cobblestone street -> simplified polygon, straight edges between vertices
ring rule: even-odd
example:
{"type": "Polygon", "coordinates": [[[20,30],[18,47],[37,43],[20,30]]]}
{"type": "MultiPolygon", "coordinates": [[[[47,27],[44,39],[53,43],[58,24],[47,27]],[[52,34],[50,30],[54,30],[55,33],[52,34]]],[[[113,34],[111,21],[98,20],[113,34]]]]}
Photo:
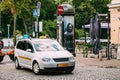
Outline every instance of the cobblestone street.
{"type": "MultiPolygon", "coordinates": [[[[106,67],[105,62],[105,61],[100,62],[98,59],[95,59],[81,58],[81,55],[79,54],[77,54],[75,58],[76,60],[76,66],[74,71],[70,74],[49,74],[39,75],[35,75],[31,70],[25,69],[24,68],[20,70],[16,70],[14,66],[14,62],[9,59],[8,56],[5,56],[4,60],[0,64],[0,80],[120,80],[120,71],[119,64],[115,65],[113,65],[114,67],[106,67]],[[94,64],[88,64],[92,61],[94,61],[94,64]],[[103,66],[99,63],[104,63],[103,66]],[[98,61],[99,65],[97,63],[98,61]]],[[[111,66],[112,63],[110,63],[109,66],[111,66]]],[[[113,60],[108,61],[110,62],[113,60]]],[[[115,61],[118,62],[120,61],[115,61]]]]}

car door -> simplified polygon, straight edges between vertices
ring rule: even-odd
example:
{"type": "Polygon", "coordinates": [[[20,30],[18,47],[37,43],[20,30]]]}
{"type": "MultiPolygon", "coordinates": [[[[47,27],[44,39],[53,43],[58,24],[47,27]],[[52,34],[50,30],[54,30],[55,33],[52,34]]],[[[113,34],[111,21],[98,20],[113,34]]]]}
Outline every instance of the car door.
{"type": "Polygon", "coordinates": [[[32,59],[33,59],[35,54],[34,51],[32,44],[28,41],[25,43],[25,50],[26,48],[25,52],[26,51],[24,56],[25,58],[25,64],[28,66],[32,66],[32,59]]]}
{"type": "Polygon", "coordinates": [[[19,41],[17,45],[15,50],[16,54],[18,57],[19,63],[23,65],[24,63],[24,57],[25,49],[24,51],[25,47],[24,41],[19,41]]]}

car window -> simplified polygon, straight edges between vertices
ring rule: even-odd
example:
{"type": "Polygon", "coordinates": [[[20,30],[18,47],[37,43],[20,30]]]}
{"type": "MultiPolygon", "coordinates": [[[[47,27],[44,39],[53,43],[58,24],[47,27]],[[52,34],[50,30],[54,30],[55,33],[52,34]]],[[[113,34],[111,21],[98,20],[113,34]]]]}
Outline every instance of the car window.
{"type": "Polygon", "coordinates": [[[33,54],[34,51],[32,45],[28,42],[23,43],[25,44],[25,50],[30,49],[33,54]]]}
{"type": "Polygon", "coordinates": [[[23,41],[19,41],[16,47],[19,49],[23,50],[24,48],[24,42],[23,41]]]}
{"type": "Polygon", "coordinates": [[[55,42],[48,42],[44,41],[42,42],[36,42],[35,41],[34,46],[36,50],[37,51],[59,51],[64,50],[59,43],[55,42]]]}

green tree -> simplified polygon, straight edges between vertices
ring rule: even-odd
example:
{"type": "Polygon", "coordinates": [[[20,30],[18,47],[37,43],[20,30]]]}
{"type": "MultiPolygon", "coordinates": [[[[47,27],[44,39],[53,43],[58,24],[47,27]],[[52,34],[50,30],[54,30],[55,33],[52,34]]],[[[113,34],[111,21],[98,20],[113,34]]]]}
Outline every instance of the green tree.
{"type": "Polygon", "coordinates": [[[16,15],[17,17],[16,10],[16,6],[13,0],[4,0],[3,2],[2,0],[2,5],[1,10],[3,11],[4,10],[8,10],[9,8],[14,18],[13,25],[14,25],[13,30],[13,35],[15,33],[16,27],[16,15]]]}
{"type": "Polygon", "coordinates": [[[93,17],[94,12],[95,14],[95,10],[93,6],[93,5],[90,4],[90,1],[86,0],[82,2],[83,1],[78,1],[82,3],[77,4],[79,5],[76,5],[75,10],[76,8],[76,18],[75,16],[76,24],[76,28],[79,28],[77,29],[82,28],[82,25],[89,23],[90,18],[93,17]]]}
{"type": "Polygon", "coordinates": [[[108,11],[107,3],[108,4],[113,0],[90,0],[91,4],[92,5],[93,5],[96,11],[96,12],[103,13],[107,13],[108,11]]]}
{"type": "MultiPolygon", "coordinates": [[[[76,21],[75,25],[76,29],[81,29],[83,25],[91,23],[90,22],[90,18],[95,16],[96,12],[103,13],[109,12],[108,11],[107,3],[108,4],[112,1],[110,0],[73,0],[73,4],[75,7],[76,14],[75,15],[75,23],[76,21]]],[[[81,32],[78,33],[83,34],[81,32]]],[[[77,33],[76,34],[77,36],[77,33]]]]}
{"type": "MultiPolygon", "coordinates": [[[[79,39],[80,37],[84,37],[85,33],[84,35],[84,29],[79,29],[75,28],[75,39],[79,39]]],[[[87,37],[88,35],[89,37],[89,33],[87,32],[85,32],[87,37]]]]}
{"type": "Polygon", "coordinates": [[[69,2],[67,3],[71,4],[73,3],[71,2],[75,0],[53,0],[55,1],[55,4],[60,5],[58,4],[63,4],[65,2],[69,2]]]}
{"type": "Polygon", "coordinates": [[[46,20],[44,21],[43,22],[43,30],[42,35],[48,34],[50,37],[51,38],[56,38],[56,26],[57,28],[56,24],[57,26],[56,20],[52,21],[53,20],[47,20],[49,21],[46,20]]]}
{"type": "Polygon", "coordinates": [[[108,10],[107,4],[109,4],[111,0],[51,0],[33,0],[4,0],[2,3],[2,16],[3,20],[2,21],[3,31],[5,32],[4,35],[7,33],[6,30],[6,25],[7,23],[11,24],[13,30],[11,30],[11,32],[15,33],[15,30],[19,30],[20,31],[24,34],[25,33],[31,34],[32,27],[31,26],[35,23],[33,22],[37,20],[35,19],[37,18],[33,17],[33,9],[37,8],[37,2],[39,1],[41,2],[41,6],[40,13],[39,21],[43,21],[44,32],[43,30],[42,34],[44,34],[49,33],[50,37],[57,37],[55,36],[56,32],[56,28],[57,24],[56,17],[56,11],[58,4],[62,4],[63,2],[67,2],[72,5],[75,9],[75,25],[76,31],[75,29],[76,34],[76,38],[78,38],[82,35],[79,34],[83,34],[83,29],[81,29],[83,24],[89,24],[89,21],[92,16],[93,18],[96,12],[96,11],[102,13],[106,13],[108,10]],[[79,30],[80,28],[81,30],[79,30]]]}

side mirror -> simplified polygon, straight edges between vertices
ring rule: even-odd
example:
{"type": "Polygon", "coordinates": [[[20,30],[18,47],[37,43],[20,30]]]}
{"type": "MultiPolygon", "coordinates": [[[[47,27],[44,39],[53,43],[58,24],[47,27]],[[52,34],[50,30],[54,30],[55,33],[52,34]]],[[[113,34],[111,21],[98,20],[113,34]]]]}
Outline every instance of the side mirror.
{"type": "Polygon", "coordinates": [[[32,52],[32,50],[30,49],[25,50],[28,52],[32,52]]]}

